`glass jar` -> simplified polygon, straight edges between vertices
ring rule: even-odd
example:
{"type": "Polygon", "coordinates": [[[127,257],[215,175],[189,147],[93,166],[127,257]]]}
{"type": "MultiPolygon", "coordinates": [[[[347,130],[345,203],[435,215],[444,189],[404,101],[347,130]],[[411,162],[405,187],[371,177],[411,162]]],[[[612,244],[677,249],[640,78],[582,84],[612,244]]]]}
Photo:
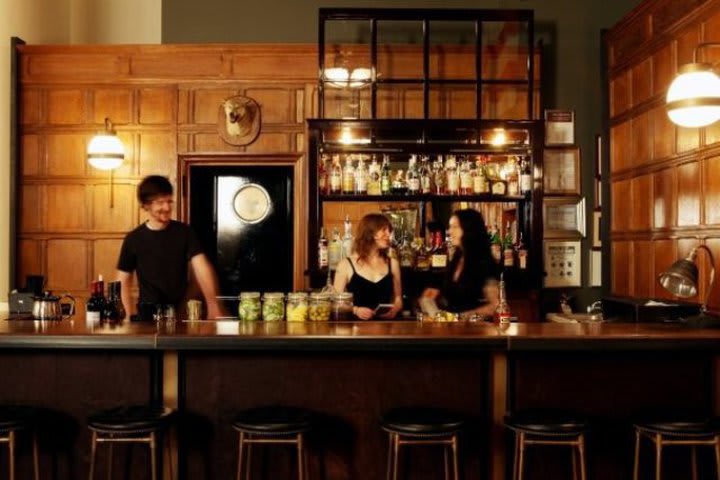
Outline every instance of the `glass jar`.
{"type": "Polygon", "coordinates": [[[262,314],[263,321],[270,322],[283,320],[285,307],[284,302],[284,294],[280,292],[267,292],[263,295],[262,314]]]}
{"type": "Polygon", "coordinates": [[[349,321],[353,320],[353,294],[349,292],[343,292],[334,294],[332,306],[332,321],[349,321]]]}
{"type": "Polygon", "coordinates": [[[243,321],[256,321],[260,320],[261,307],[260,296],[260,292],[241,292],[239,296],[240,302],[238,308],[238,318],[243,321]]]}
{"type": "Polygon", "coordinates": [[[308,320],[308,294],[304,292],[296,292],[292,293],[289,293],[287,298],[286,313],[286,320],[290,322],[302,322],[308,320]]]}
{"type": "Polygon", "coordinates": [[[332,299],[330,294],[319,292],[315,292],[310,295],[309,314],[309,321],[328,321],[330,318],[332,299]]]}

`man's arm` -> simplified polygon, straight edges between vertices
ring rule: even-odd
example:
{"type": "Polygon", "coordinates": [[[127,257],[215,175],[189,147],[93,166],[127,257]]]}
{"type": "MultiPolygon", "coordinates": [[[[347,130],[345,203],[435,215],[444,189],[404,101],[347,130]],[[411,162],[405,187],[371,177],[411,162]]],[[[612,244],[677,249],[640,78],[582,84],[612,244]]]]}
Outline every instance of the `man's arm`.
{"type": "Polygon", "coordinates": [[[207,318],[212,319],[223,316],[223,311],[220,306],[217,299],[219,288],[218,281],[213,268],[205,254],[197,254],[191,258],[190,263],[195,277],[203,294],[207,307],[207,318]]]}
{"type": "Polygon", "coordinates": [[[133,273],[120,270],[117,270],[116,275],[116,279],[121,282],[121,300],[128,319],[135,313],[135,306],[132,301],[131,289],[133,282],[133,273]]]}

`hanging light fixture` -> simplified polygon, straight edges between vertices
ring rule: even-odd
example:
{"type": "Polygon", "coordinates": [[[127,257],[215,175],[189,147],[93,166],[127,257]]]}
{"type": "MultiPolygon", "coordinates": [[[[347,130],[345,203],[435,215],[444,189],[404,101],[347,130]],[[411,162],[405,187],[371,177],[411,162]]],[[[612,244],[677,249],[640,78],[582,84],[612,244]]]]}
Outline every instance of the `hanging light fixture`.
{"type": "Polygon", "coordinates": [[[720,43],[709,42],[700,44],[693,50],[693,63],[681,66],[678,70],[678,74],[672,82],[668,90],[666,98],[666,106],[669,118],[674,123],[681,126],[694,128],[707,126],[720,119],[720,78],[710,63],[698,63],[697,56],[699,51],[704,48],[713,47],[720,47],[720,43]]]}
{"type": "Polygon", "coordinates": [[[350,62],[349,57],[352,52],[345,52],[337,50],[335,53],[334,66],[329,68],[324,69],[323,75],[323,79],[332,86],[339,88],[359,88],[368,85],[372,76],[371,68],[363,67],[350,68],[350,62]]]}
{"type": "Polygon", "coordinates": [[[88,161],[92,167],[103,170],[113,170],[119,167],[123,163],[125,155],[124,146],[112,128],[112,124],[109,118],[104,118],[105,130],[94,136],[89,143],[87,149],[87,157],[88,161]]]}

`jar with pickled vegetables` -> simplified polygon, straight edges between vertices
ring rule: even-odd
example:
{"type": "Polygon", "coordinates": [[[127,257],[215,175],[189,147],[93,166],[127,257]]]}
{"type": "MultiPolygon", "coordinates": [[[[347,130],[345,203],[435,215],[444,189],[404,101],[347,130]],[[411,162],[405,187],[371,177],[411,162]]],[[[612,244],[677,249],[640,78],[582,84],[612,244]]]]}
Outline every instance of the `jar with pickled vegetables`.
{"type": "Polygon", "coordinates": [[[289,293],[287,298],[286,313],[286,320],[290,322],[300,322],[308,320],[308,294],[304,292],[296,292],[292,293],[289,293]]]}
{"type": "Polygon", "coordinates": [[[280,292],[267,292],[263,295],[262,314],[263,321],[269,322],[274,321],[279,321],[283,320],[285,307],[284,302],[284,294],[280,292]]]}
{"type": "Polygon", "coordinates": [[[334,294],[332,305],[332,321],[349,321],[353,320],[353,294],[349,292],[343,292],[334,294]]]}
{"type": "Polygon", "coordinates": [[[332,298],[330,294],[319,292],[315,292],[310,295],[309,314],[309,321],[327,321],[330,319],[332,300],[332,298]]]}
{"type": "Polygon", "coordinates": [[[240,301],[238,309],[238,316],[241,321],[256,321],[260,320],[261,309],[260,292],[241,292],[239,296],[240,301]]]}

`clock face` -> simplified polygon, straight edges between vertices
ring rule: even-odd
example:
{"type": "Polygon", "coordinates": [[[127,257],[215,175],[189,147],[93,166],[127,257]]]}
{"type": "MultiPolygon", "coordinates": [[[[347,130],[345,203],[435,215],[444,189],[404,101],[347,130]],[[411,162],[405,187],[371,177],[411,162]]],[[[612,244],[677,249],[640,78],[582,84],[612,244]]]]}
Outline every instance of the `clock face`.
{"type": "Polygon", "coordinates": [[[271,204],[269,195],[266,189],[257,184],[251,183],[242,186],[238,191],[233,198],[233,207],[235,212],[241,220],[247,223],[257,223],[266,218],[270,211],[271,204]]]}

